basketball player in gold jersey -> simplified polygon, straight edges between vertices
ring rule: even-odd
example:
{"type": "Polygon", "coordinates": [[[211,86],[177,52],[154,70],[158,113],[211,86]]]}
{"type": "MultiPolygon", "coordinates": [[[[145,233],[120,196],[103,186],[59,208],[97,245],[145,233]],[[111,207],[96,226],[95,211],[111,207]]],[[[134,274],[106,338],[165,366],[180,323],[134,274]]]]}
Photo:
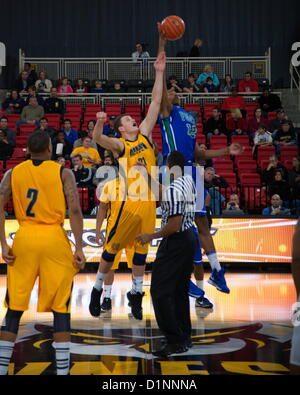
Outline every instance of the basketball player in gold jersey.
{"type": "Polygon", "coordinates": [[[152,93],[152,100],[146,117],[138,128],[136,121],[131,116],[124,114],[116,118],[114,127],[121,135],[121,139],[106,137],[103,133],[103,126],[107,119],[106,113],[98,113],[93,135],[94,140],[101,146],[112,151],[115,157],[119,160],[122,197],[118,202],[118,209],[114,210],[110,219],[111,226],[107,227],[107,236],[96,279],[91,295],[89,309],[92,316],[98,317],[100,313],[100,299],[102,292],[103,282],[113,264],[116,254],[130,243],[135,241],[132,272],[133,276],[133,289],[127,295],[132,314],[137,319],[142,320],[143,277],[148,249],[148,245],[142,245],[135,240],[137,235],[154,231],[156,216],[156,205],[155,198],[149,190],[146,181],[142,179],[135,168],[136,161],[142,161],[150,174],[151,167],[155,167],[156,161],[151,137],[152,131],[160,111],[163,88],[163,79],[166,62],[165,52],[161,52],[154,65],[156,73],[155,81],[152,93]],[[141,184],[140,190],[141,194],[134,190],[136,178],[130,171],[135,173],[141,184]]]}
{"type": "Polygon", "coordinates": [[[31,134],[28,141],[28,149],[31,155],[31,160],[25,161],[6,173],[0,187],[0,238],[3,258],[7,265],[7,291],[5,301],[7,312],[1,328],[0,341],[0,374],[6,375],[19,327],[20,319],[24,311],[28,309],[31,292],[37,278],[39,278],[38,312],[53,312],[54,318],[54,347],[56,351],[57,375],[65,375],[69,373],[70,342],[70,307],[73,279],[78,270],[84,267],[85,259],[82,249],[82,237],[83,221],[75,179],[71,171],[50,160],[52,152],[52,146],[49,136],[40,130],[31,134]],[[12,196],[15,214],[19,224],[19,228],[14,239],[12,249],[7,245],[5,234],[5,220],[4,207],[12,196]],[[75,252],[73,256],[69,241],[63,227],[66,209],[66,200],[71,226],[75,239],[75,252]]]}

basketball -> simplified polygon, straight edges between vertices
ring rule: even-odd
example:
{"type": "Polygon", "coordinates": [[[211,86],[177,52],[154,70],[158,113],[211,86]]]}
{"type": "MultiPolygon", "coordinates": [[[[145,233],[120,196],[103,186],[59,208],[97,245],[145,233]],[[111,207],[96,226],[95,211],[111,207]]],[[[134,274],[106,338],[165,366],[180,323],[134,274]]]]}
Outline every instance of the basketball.
{"type": "Polygon", "coordinates": [[[180,17],[173,15],[167,17],[162,21],[161,26],[161,32],[165,37],[168,40],[174,41],[180,39],[183,35],[185,31],[185,23],[180,17]]]}

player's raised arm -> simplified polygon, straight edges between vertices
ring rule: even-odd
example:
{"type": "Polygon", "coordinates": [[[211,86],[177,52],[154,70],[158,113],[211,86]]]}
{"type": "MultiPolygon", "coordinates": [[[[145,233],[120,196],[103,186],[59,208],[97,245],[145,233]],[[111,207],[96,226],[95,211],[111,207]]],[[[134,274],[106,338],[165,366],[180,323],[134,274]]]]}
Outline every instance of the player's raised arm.
{"type": "Polygon", "coordinates": [[[94,141],[102,147],[106,149],[111,150],[114,154],[114,156],[118,156],[123,152],[124,148],[124,143],[117,138],[112,138],[107,136],[103,134],[103,127],[105,123],[107,120],[107,114],[103,112],[96,113],[97,121],[93,131],[93,137],[94,141]]]}
{"type": "Polygon", "coordinates": [[[140,126],[140,132],[144,135],[151,139],[152,131],[157,121],[158,116],[160,112],[162,97],[163,87],[164,73],[166,65],[166,59],[165,52],[161,52],[158,56],[156,61],[154,65],[156,71],[156,75],[155,82],[152,93],[152,100],[146,117],[140,126]]]}
{"type": "MultiPolygon", "coordinates": [[[[163,91],[161,105],[160,112],[164,118],[170,116],[170,113],[171,115],[173,109],[173,105],[168,98],[168,92],[166,78],[166,73],[164,73],[163,87],[163,91]]],[[[167,40],[163,35],[161,32],[161,24],[157,22],[157,25],[159,33],[159,41],[158,56],[161,52],[165,52],[165,47],[167,40]]]]}
{"type": "Polygon", "coordinates": [[[235,156],[240,155],[243,153],[244,149],[240,144],[234,143],[235,144],[231,144],[229,147],[221,148],[223,149],[213,150],[201,151],[198,144],[195,145],[195,155],[196,161],[203,160],[211,159],[228,155],[232,155],[235,156]]]}
{"type": "Polygon", "coordinates": [[[11,185],[11,170],[6,172],[4,177],[0,185],[0,239],[2,251],[2,256],[5,262],[12,265],[14,262],[15,258],[12,254],[11,250],[6,241],[5,230],[5,207],[11,197],[12,192],[11,185]]]}
{"type": "Polygon", "coordinates": [[[78,190],[76,185],[75,178],[71,170],[67,169],[63,169],[62,178],[64,193],[67,203],[71,229],[73,230],[75,241],[75,245],[74,264],[78,269],[83,269],[85,264],[85,259],[82,248],[83,221],[82,211],[80,206],[78,190]]]}

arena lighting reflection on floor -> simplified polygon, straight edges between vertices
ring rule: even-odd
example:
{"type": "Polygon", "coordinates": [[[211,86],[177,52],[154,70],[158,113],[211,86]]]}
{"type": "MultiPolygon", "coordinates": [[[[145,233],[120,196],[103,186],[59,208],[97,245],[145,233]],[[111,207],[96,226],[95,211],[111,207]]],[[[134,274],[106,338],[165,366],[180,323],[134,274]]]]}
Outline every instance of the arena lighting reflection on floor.
{"type": "MultiPolygon", "coordinates": [[[[143,301],[144,321],[136,321],[129,315],[130,309],[127,305],[126,292],[131,288],[131,274],[117,274],[112,294],[113,312],[97,319],[90,317],[88,310],[89,296],[96,274],[80,274],[75,279],[72,302],[71,374],[160,374],[164,375],[177,374],[288,374],[290,345],[292,333],[291,309],[296,297],[292,277],[288,274],[227,274],[227,282],[231,290],[229,295],[222,294],[208,284],[205,289],[209,298],[214,304],[214,310],[195,309],[194,299],[191,299],[191,313],[193,328],[193,348],[186,353],[174,356],[167,360],[160,360],[152,356],[151,351],[159,347],[162,335],[157,328],[150,297],[150,286],[151,274],[147,274],[145,280],[145,296],[143,301]]],[[[38,291],[37,283],[33,291],[29,309],[23,316],[17,343],[10,369],[10,374],[54,374],[56,366],[52,362],[54,355],[52,344],[52,313],[36,313],[38,291]]],[[[4,300],[6,289],[6,276],[0,276],[0,299],[4,300]]],[[[1,302],[0,319],[4,318],[5,310],[1,302]]]]}

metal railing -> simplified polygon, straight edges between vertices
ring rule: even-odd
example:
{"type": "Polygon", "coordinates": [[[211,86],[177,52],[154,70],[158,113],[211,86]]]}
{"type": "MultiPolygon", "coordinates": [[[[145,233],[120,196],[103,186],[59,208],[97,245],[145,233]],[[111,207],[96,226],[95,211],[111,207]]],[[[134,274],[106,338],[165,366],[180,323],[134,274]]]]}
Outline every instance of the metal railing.
{"type": "MultiPolygon", "coordinates": [[[[98,79],[115,80],[141,79],[145,80],[154,78],[154,71],[153,64],[156,58],[151,58],[134,60],[131,58],[42,58],[26,56],[24,51],[20,48],[19,53],[19,68],[21,72],[25,61],[31,63],[35,68],[37,72],[46,71],[49,77],[55,81],[66,75],[71,81],[80,78],[92,80],[98,79]]],[[[246,71],[251,71],[255,79],[268,79],[271,83],[271,48],[268,48],[265,55],[261,56],[221,57],[179,58],[167,58],[167,75],[176,75],[178,79],[185,79],[190,72],[198,75],[202,73],[205,65],[211,64],[220,79],[224,79],[226,74],[230,74],[236,79],[241,79],[246,71]]]]}
{"type": "Polygon", "coordinates": [[[298,108],[300,111],[300,75],[299,71],[297,67],[293,66],[292,62],[291,61],[289,70],[290,74],[290,85],[291,93],[292,93],[294,88],[295,88],[298,94],[298,108]]]}

